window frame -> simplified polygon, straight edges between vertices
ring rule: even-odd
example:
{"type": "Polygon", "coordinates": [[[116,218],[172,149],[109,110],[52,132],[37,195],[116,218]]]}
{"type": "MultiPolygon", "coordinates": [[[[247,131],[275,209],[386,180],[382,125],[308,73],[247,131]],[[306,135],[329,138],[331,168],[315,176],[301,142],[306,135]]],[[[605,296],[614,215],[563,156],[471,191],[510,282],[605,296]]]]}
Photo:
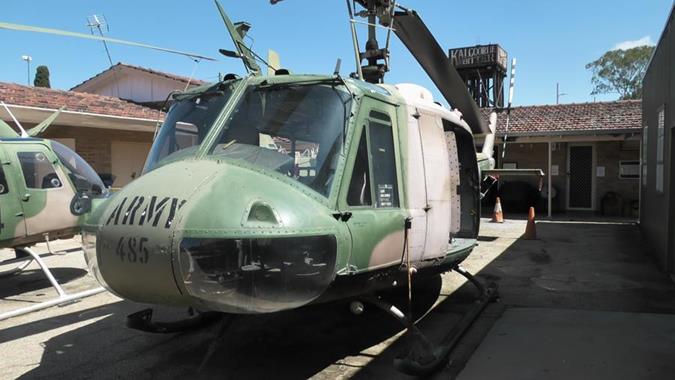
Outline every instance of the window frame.
{"type": "Polygon", "coordinates": [[[640,160],[619,160],[619,169],[618,178],[621,180],[639,180],[640,178],[640,171],[641,169],[640,160]],[[637,166],[638,170],[637,169],[637,174],[633,175],[628,175],[622,174],[622,169],[624,166],[628,166],[629,165],[633,165],[637,166]]]}
{"type": "Polygon", "coordinates": [[[357,127],[351,137],[350,149],[350,153],[354,158],[352,162],[346,162],[350,167],[348,176],[345,175],[343,179],[344,184],[338,204],[343,204],[346,208],[354,210],[398,210],[404,208],[403,195],[401,189],[401,178],[402,174],[399,169],[400,159],[399,161],[400,148],[397,144],[398,139],[394,121],[397,115],[393,116],[391,111],[382,106],[377,107],[380,103],[388,105],[390,103],[383,103],[379,100],[368,98],[372,103],[362,105],[360,113],[361,115],[355,126],[357,127]],[[372,147],[370,141],[371,134],[370,129],[370,121],[390,127],[392,142],[394,167],[397,204],[396,206],[379,207],[377,204],[377,196],[375,186],[372,153],[372,147]],[[370,188],[371,205],[350,205],[347,200],[350,186],[353,177],[360,140],[365,134],[367,152],[370,188]],[[373,111],[387,117],[388,121],[383,120],[380,118],[370,116],[373,111]]]}
{"type": "Polygon", "coordinates": [[[365,119],[365,124],[364,126],[367,130],[367,142],[368,150],[369,166],[371,181],[371,200],[375,209],[401,209],[400,190],[398,185],[399,175],[397,168],[394,128],[391,116],[387,113],[374,108],[370,108],[368,115],[365,119]],[[394,169],[395,180],[393,185],[395,186],[396,205],[380,207],[378,202],[377,185],[375,182],[375,176],[373,168],[373,157],[371,143],[371,123],[379,124],[388,127],[391,134],[393,163],[394,169]],[[389,120],[387,121],[371,116],[373,112],[379,113],[387,116],[389,120]]]}
{"type": "Polygon", "coordinates": [[[655,190],[658,195],[664,195],[665,187],[665,147],[666,140],[665,131],[665,103],[657,109],[657,116],[656,123],[657,121],[656,136],[656,151],[655,168],[656,172],[655,177],[655,190]]]}

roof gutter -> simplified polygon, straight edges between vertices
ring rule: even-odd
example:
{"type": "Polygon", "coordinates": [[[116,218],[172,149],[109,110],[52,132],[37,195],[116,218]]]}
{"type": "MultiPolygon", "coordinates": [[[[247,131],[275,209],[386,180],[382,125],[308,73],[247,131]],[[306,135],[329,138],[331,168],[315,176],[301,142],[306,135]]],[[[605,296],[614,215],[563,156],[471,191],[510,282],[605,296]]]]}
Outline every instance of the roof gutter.
{"type": "MultiPolygon", "coordinates": [[[[603,130],[605,129],[597,130],[577,130],[555,131],[520,132],[509,132],[507,136],[518,137],[547,136],[558,136],[581,135],[613,135],[637,133],[641,133],[642,129],[641,127],[639,128],[611,129],[603,130]]],[[[497,132],[497,137],[504,137],[505,133],[501,132],[497,132]]]]}

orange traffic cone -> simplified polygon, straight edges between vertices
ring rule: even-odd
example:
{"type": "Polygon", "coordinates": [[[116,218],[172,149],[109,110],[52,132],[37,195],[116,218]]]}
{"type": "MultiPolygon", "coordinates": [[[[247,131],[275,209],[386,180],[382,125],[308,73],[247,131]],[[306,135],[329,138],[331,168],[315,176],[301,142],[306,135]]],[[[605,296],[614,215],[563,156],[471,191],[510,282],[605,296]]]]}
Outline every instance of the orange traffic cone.
{"type": "Polygon", "coordinates": [[[491,220],[491,222],[498,223],[504,223],[503,210],[502,212],[501,202],[499,197],[496,197],[496,201],[494,209],[493,216],[491,220]]]}
{"type": "Polygon", "coordinates": [[[528,240],[533,240],[537,239],[536,232],[535,214],[535,210],[534,207],[530,207],[529,210],[528,219],[525,232],[522,237],[523,239],[528,240]]]}

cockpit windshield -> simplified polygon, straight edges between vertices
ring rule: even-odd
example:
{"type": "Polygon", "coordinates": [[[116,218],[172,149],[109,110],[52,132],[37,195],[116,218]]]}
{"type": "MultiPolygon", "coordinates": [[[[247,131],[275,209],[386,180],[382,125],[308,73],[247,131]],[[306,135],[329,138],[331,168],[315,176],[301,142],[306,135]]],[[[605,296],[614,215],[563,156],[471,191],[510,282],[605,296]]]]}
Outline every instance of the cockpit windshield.
{"type": "Polygon", "coordinates": [[[232,94],[236,81],[220,83],[201,92],[181,94],[175,97],[176,102],[172,105],[166,116],[145,163],[144,173],[154,169],[158,164],[173,161],[194,154],[201,143],[212,127],[221,110],[232,94]]]}
{"type": "Polygon", "coordinates": [[[51,145],[54,152],[62,163],[69,171],[69,176],[75,187],[78,193],[86,193],[87,195],[96,197],[101,196],[107,196],[108,190],[104,185],[100,177],[89,164],[71,149],[60,143],[52,140],[51,145]]]}
{"type": "Polygon", "coordinates": [[[325,196],[329,195],[330,190],[342,146],[347,117],[351,111],[351,98],[348,91],[342,86],[334,83],[328,84],[318,82],[311,84],[283,84],[266,86],[262,85],[249,87],[228,119],[210,154],[219,158],[241,161],[276,171],[296,180],[325,196]]]}

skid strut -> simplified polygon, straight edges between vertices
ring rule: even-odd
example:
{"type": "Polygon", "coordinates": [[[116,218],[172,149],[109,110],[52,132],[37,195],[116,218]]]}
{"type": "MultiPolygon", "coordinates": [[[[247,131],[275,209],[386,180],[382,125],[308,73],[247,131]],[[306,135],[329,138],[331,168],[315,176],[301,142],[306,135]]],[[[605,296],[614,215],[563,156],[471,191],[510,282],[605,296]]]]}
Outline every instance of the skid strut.
{"type": "MultiPolygon", "coordinates": [[[[62,304],[74,302],[80,299],[103,292],[106,289],[99,287],[69,295],[59,284],[43,260],[41,256],[36,253],[29,248],[24,247],[22,248],[16,248],[17,256],[21,257],[25,257],[26,262],[22,262],[17,267],[11,270],[0,273],[0,275],[5,276],[17,273],[26,268],[32,261],[36,261],[54,289],[57,291],[58,297],[52,300],[46,301],[33,305],[0,314],[0,321],[6,319],[62,304]]],[[[18,262],[22,259],[16,259],[18,262]]]]}
{"type": "Polygon", "coordinates": [[[493,283],[484,285],[470,273],[460,266],[455,266],[453,270],[463,276],[479,290],[479,296],[474,305],[452,328],[439,344],[434,346],[413,323],[412,316],[407,316],[396,307],[376,297],[365,298],[364,300],[384,310],[397,319],[408,329],[407,333],[410,344],[407,350],[401,355],[394,359],[394,366],[400,371],[407,374],[417,376],[430,374],[441,366],[464,334],[488,304],[498,298],[497,284],[493,283]]]}

